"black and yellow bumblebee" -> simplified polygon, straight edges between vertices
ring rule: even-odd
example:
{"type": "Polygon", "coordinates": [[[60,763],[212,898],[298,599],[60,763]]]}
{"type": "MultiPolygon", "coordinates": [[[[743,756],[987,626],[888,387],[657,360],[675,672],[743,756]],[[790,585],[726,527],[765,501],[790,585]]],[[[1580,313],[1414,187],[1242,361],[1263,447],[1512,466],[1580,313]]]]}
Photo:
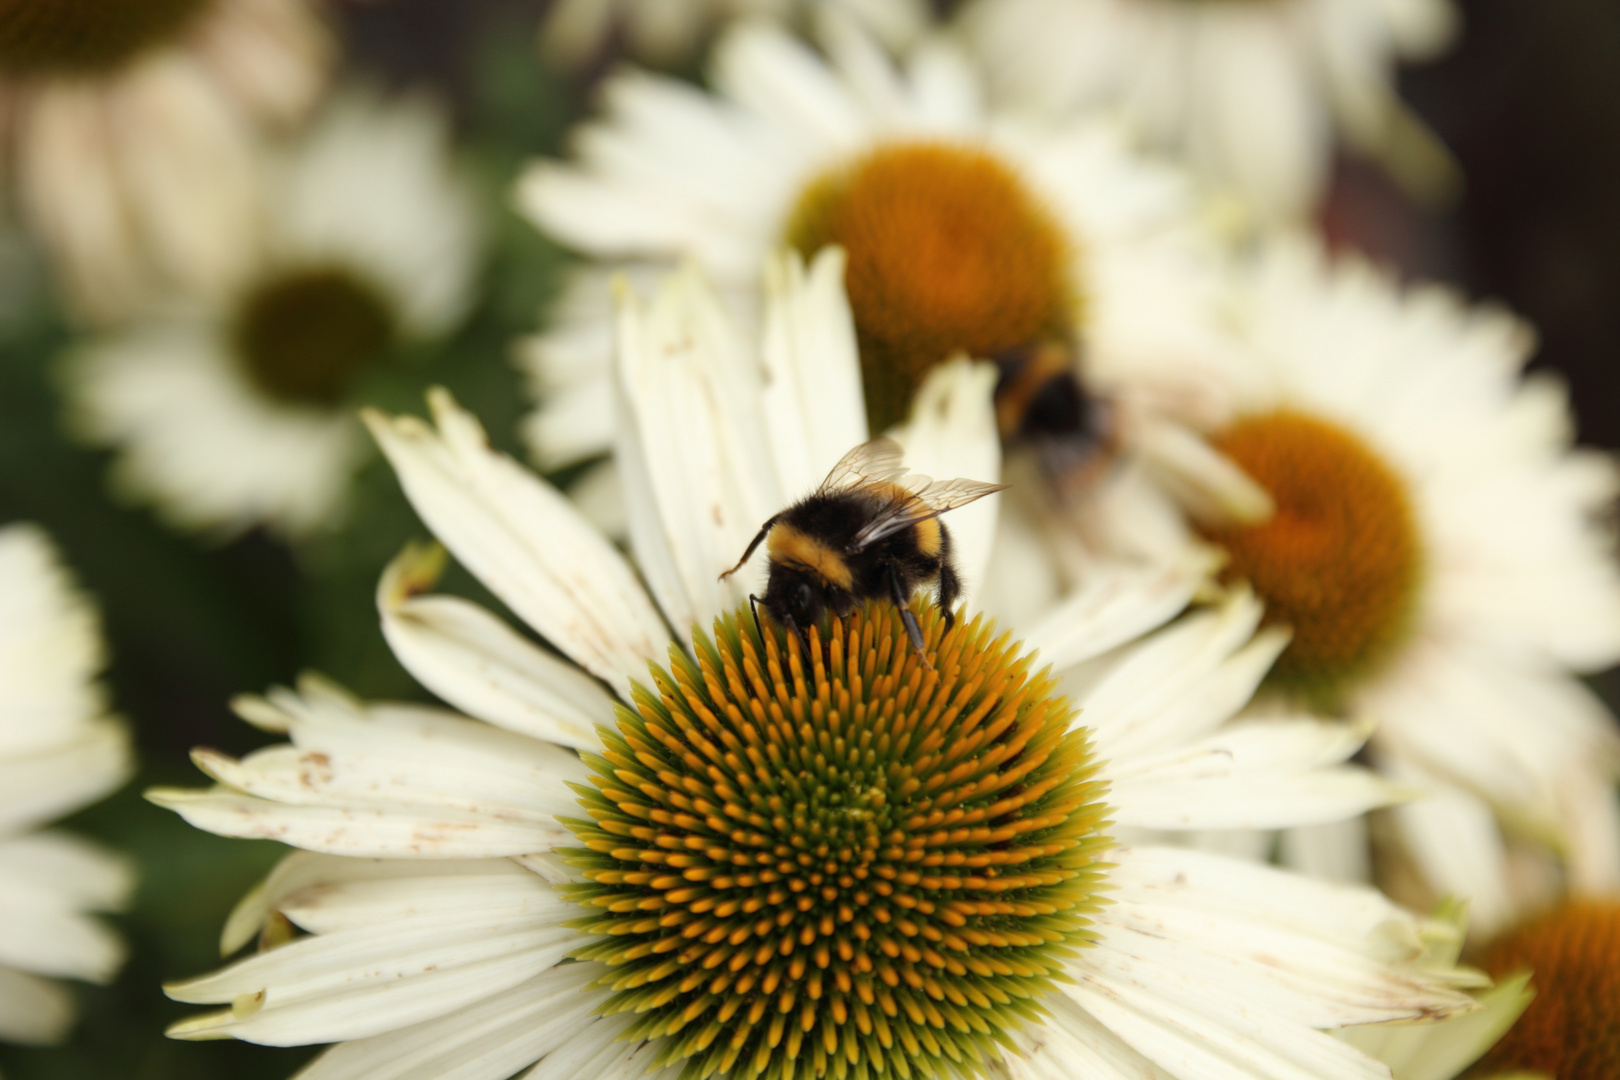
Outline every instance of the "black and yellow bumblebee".
{"type": "Polygon", "coordinates": [[[889,438],[866,442],[847,452],[815,491],[766,520],[735,566],[720,575],[723,580],[741,568],[768,537],[769,574],[764,597],[758,600],[774,620],[806,641],[806,630],[829,609],[840,617],[848,615],[861,600],[890,598],[898,607],[912,645],[927,663],[920,626],[907,604],[918,586],[934,582],[948,633],[954,621],[953,606],[962,589],[952,558],[950,536],[939,515],[1007,487],[963,479],[936,482],[909,472],[901,462],[901,447],[889,438]]]}
{"type": "Polygon", "coordinates": [[[1058,496],[1069,497],[1088,491],[1112,465],[1118,450],[1114,411],[1109,400],[1088,393],[1080,381],[1071,345],[1050,339],[1027,347],[1008,350],[993,357],[999,374],[993,402],[999,431],[1008,447],[1028,446],[1058,496]]]}

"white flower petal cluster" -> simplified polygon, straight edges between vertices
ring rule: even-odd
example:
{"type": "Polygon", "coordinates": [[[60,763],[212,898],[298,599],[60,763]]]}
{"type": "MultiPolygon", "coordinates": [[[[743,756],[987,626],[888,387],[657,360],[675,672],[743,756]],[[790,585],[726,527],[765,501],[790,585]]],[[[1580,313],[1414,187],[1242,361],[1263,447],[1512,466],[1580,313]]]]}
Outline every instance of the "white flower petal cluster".
{"type": "MultiPolygon", "coordinates": [[[[329,523],[340,509],[352,473],[365,452],[364,437],[345,403],[289,399],[268,392],[248,374],[240,328],[249,304],[268,289],[308,274],[341,274],[373,294],[392,337],[405,341],[431,339],[450,330],[470,305],[479,254],[478,222],[469,191],[450,157],[448,124],[437,108],[421,98],[389,103],[352,93],[333,100],[277,166],[264,214],[248,213],[253,233],[242,242],[253,258],[213,294],[171,294],[169,310],[94,337],[78,347],[64,372],[72,425],[83,438],[119,449],[112,480],[122,495],[153,504],[177,527],[229,535],[260,523],[295,537],[329,523]]],[[[284,320],[272,329],[298,343],[304,328],[284,320]]]]}
{"type": "Polygon", "coordinates": [[[1397,173],[1417,185],[1434,182],[1433,170],[1450,167],[1419,123],[1403,109],[1393,86],[1396,61],[1426,59],[1443,49],[1454,36],[1458,13],[1450,0],[1258,0],[1242,3],[1177,0],[978,0],[961,13],[962,30],[982,60],[997,101],[1010,109],[1055,116],[1103,106],[1122,113],[1147,144],[1176,154],[1213,182],[1235,188],[1266,221],[1294,221],[1314,210],[1326,186],[1337,141],[1390,160],[1397,173]]]}
{"type": "MultiPolygon", "coordinates": [[[[560,657],[478,604],[426,593],[439,569],[428,552],[406,552],[378,590],[385,629],[401,660],[454,709],[363,704],[318,681],[237,703],[241,716],[290,740],[240,759],[199,756],[217,788],[153,793],[197,825],[225,835],[280,839],[299,847],[237,910],[222,940],[227,954],[261,934],[262,951],[168,990],[181,1001],[229,1006],[178,1025],[174,1034],[286,1044],[337,1043],[304,1072],[306,1080],[444,1075],[498,1080],[523,1069],[526,1080],[643,1076],[659,1045],[619,1039],[629,1017],[598,1015],[600,966],[562,960],[580,946],[576,907],[554,889],[578,873],[550,851],[571,838],[559,821],[585,768],[569,749],[595,747],[596,729],[668,648],[758,587],[757,564],[738,583],[715,580],[768,513],[812,484],[861,431],[862,410],[829,412],[816,404],[861,395],[837,252],[825,252],[807,272],[790,256],[770,276],[762,349],[753,352],[728,325],[716,296],[690,271],[661,287],[649,306],[625,297],[613,390],[626,419],[617,438],[630,510],[632,563],[545,482],[488,447],[476,422],[441,393],[432,398],[434,421],[371,416],[371,424],[423,520],[451,553],[560,657]]],[[[1017,1076],[1379,1078],[1385,1069],[1325,1029],[1468,1011],[1467,974],[1424,964],[1436,926],[1407,914],[1364,886],[1336,885],[1187,849],[1120,845],[1111,852],[1095,942],[1067,962],[1070,977],[999,1069],[1017,1076]]],[[[1265,828],[1342,819],[1399,796],[1385,781],[1344,762],[1361,742],[1340,725],[1302,716],[1252,722],[1242,712],[1284,637],[1257,629],[1261,609],[1245,591],[1169,623],[1203,586],[1208,564],[1193,560],[1171,568],[1122,570],[1075,597],[1026,638],[1064,678],[1099,749],[1115,822],[1158,829],[1265,828]]],[[[920,410],[904,433],[910,462],[936,472],[930,448],[994,467],[998,451],[986,379],[965,363],[938,372],[938,407],[920,410]]],[[[963,530],[963,565],[980,567],[992,556],[963,530]]]]}
{"type": "Polygon", "coordinates": [[[104,662],[99,621],[90,602],[77,591],[44,532],[29,524],[0,527],[0,1041],[49,1044],[63,1037],[75,1017],[74,1000],[61,978],[108,982],[123,964],[124,944],[93,913],[119,909],[134,887],[130,869],[117,857],[69,834],[44,828],[52,821],[99,799],[124,783],[131,771],[130,750],[123,726],[107,715],[103,690],[95,680],[104,662]]]}
{"type": "MultiPolygon", "coordinates": [[[[209,292],[238,272],[253,248],[264,130],[290,124],[310,111],[325,83],[333,47],[311,0],[215,0],[176,28],[177,39],[141,51],[111,71],[0,70],[0,99],[8,113],[7,150],[19,202],[32,230],[45,242],[68,298],[79,313],[98,321],[122,318],[147,307],[169,286],[209,292]]],[[[27,35],[29,15],[18,15],[10,32],[27,35]]]]}

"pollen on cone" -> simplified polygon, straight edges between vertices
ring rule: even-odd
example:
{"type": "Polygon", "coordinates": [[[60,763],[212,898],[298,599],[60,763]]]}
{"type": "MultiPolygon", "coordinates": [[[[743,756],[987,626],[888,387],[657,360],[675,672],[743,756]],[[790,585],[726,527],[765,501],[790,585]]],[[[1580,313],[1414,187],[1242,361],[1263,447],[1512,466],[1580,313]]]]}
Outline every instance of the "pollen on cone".
{"type": "Polygon", "coordinates": [[[1208,530],[1207,536],[1227,551],[1227,579],[1247,581],[1266,604],[1266,621],[1290,627],[1292,640],[1268,677],[1274,687],[1303,696],[1319,707],[1332,708],[1349,688],[1389,659],[1411,627],[1421,574],[1421,541],[1404,480],[1358,437],[1334,423],[1302,413],[1283,410],[1242,419],[1212,439],[1212,444],[1265,488],[1275,502],[1276,514],[1259,525],[1208,530]]]}
{"type": "Polygon", "coordinates": [[[906,143],[882,147],[812,183],[801,196],[788,225],[786,240],[808,256],[827,244],[842,244],[847,254],[846,284],[859,340],[869,409],[879,430],[904,417],[928,370],[958,352],[981,359],[1072,337],[1078,291],[1070,278],[1073,243],[1015,172],[982,148],[940,143],[906,143]]]}
{"type": "Polygon", "coordinates": [[[686,1064],[682,1075],[783,1078],[978,1075],[1023,1020],[1033,1017],[1065,958],[1088,943],[1089,914],[1098,902],[1106,809],[1087,735],[1050,679],[981,618],[959,624],[947,635],[933,606],[918,612],[935,670],[923,666],[893,605],[877,602],[810,634],[810,651],[771,627],[761,637],[745,607],[653,673],[591,764],[593,788],[579,788],[589,819],[568,822],[583,846],[569,854],[589,882],[569,888],[588,914],[574,925],[592,937],[575,955],[610,965],[608,1013],[637,1013],[627,1038],[665,1038],[661,1061],[686,1064]]]}
{"type": "Polygon", "coordinates": [[[1484,1077],[1522,1071],[1544,1074],[1557,1080],[1611,1080],[1620,1075],[1620,903],[1612,901],[1575,901],[1538,917],[1494,942],[1482,958],[1482,966],[1498,979],[1518,971],[1530,970],[1535,996],[1523,1015],[1471,1073],[1484,1077]]]}

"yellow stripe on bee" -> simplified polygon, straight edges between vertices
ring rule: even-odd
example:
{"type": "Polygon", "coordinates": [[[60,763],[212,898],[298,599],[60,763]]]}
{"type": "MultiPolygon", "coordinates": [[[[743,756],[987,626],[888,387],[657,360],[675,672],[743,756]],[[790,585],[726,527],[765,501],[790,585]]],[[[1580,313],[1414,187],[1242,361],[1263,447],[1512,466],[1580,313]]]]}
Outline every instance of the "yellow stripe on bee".
{"type": "Polygon", "coordinates": [[[771,531],[766,542],[770,560],[798,566],[817,574],[828,582],[842,589],[850,590],[853,585],[852,575],[842,556],[817,539],[787,524],[778,523],[771,531]]]}
{"type": "MultiPolygon", "coordinates": [[[[941,526],[937,519],[930,518],[917,522],[913,527],[915,540],[920,554],[925,557],[931,558],[939,553],[942,547],[941,526]]],[[[872,493],[883,496],[896,503],[912,503],[917,497],[914,492],[897,484],[890,483],[870,484],[867,489],[872,493]]]]}
{"type": "Polygon", "coordinates": [[[931,518],[915,523],[915,537],[919,553],[923,556],[931,558],[938,554],[942,546],[941,523],[935,518],[931,518]]]}

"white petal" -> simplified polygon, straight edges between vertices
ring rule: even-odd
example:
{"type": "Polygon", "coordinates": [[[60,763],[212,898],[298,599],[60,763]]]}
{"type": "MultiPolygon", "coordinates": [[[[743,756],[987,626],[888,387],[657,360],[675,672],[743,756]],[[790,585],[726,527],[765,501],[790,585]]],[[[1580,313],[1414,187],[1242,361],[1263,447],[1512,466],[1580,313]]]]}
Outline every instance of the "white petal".
{"type": "Polygon", "coordinates": [[[397,557],[380,580],[377,599],[384,634],[398,661],[429,689],[464,712],[516,732],[574,748],[595,749],[600,745],[594,727],[613,722],[612,698],[580,670],[534,645],[484,608],[454,597],[415,595],[436,581],[441,560],[432,552],[412,548],[397,557]]]}
{"type": "Polygon", "coordinates": [[[1333,721],[1264,719],[1228,725],[1216,733],[1152,761],[1140,759],[1107,771],[1115,820],[1122,825],[1158,829],[1265,829],[1342,820],[1411,797],[1414,792],[1360,767],[1337,765],[1358,750],[1368,731],[1333,721]]]}
{"type": "Polygon", "coordinates": [[[615,455],[625,487],[632,547],[670,623],[684,636],[695,626],[706,630],[715,618],[745,600],[755,582],[719,576],[735,562],[766,518],[781,508],[784,501],[772,475],[760,410],[759,372],[723,312],[720,302],[695,270],[686,270],[664,281],[646,311],[626,289],[620,297],[617,380],[621,413],[615,455]]]}
{"type": "Polygon", "coordinates": [[[56,1043],[65,1037],[73,1022],[76,1010],[73,995],[67,987],[56,982],[0,966],[0,1039],[10,1042],[47,1045],[56,1043]]]}
{"type": "Polygon", "coordinates": [[[1207,580],[1214,563],[1209,555],[1199,554],[1168,566],[1144,568],[1122,565],[1105,567],[1025,634],[1025,644],[1040,651],[1042,661],[1059,671],[1098,657],[1169,621],[1184,609],[1207,580]]]}
{"type": "Polygon", "coordinates": [[[595,964],[562,964],[498,995],[407,1030],[346,1042],[329,1050],[298,1075],[298,1080],[504,1080],[568,1041],[590,1018],[605,992],[590,985],[605,971],[595,964]]]}
{"type": "Polygon", "coordinates": [[[581,517],[562,495],[508,458],[491,450],[479,425],[442,391],[430,395],[438,432],[411,416],[389,420],[376,413],[367,414],[367,423],[395,467],[409,498],[430,528],[462,563],[533,628],[625,697],[631,678],[645,677],[647,660],[660,659],[669,641],[669,634],[625,559],[581,517]]]}
{"type": "Polygon", "coordinates": [[[768,261],[765,280],[766,308],[762,352],[764,375],[764,408],[780,494],[790,500],[809,493],[847,451],[867,440],[866,412],[853,321],[843,284],[845,259],[841,249],[829,248],[816,255],[807,272],[796,252],[778,252],[768,261]]]}

